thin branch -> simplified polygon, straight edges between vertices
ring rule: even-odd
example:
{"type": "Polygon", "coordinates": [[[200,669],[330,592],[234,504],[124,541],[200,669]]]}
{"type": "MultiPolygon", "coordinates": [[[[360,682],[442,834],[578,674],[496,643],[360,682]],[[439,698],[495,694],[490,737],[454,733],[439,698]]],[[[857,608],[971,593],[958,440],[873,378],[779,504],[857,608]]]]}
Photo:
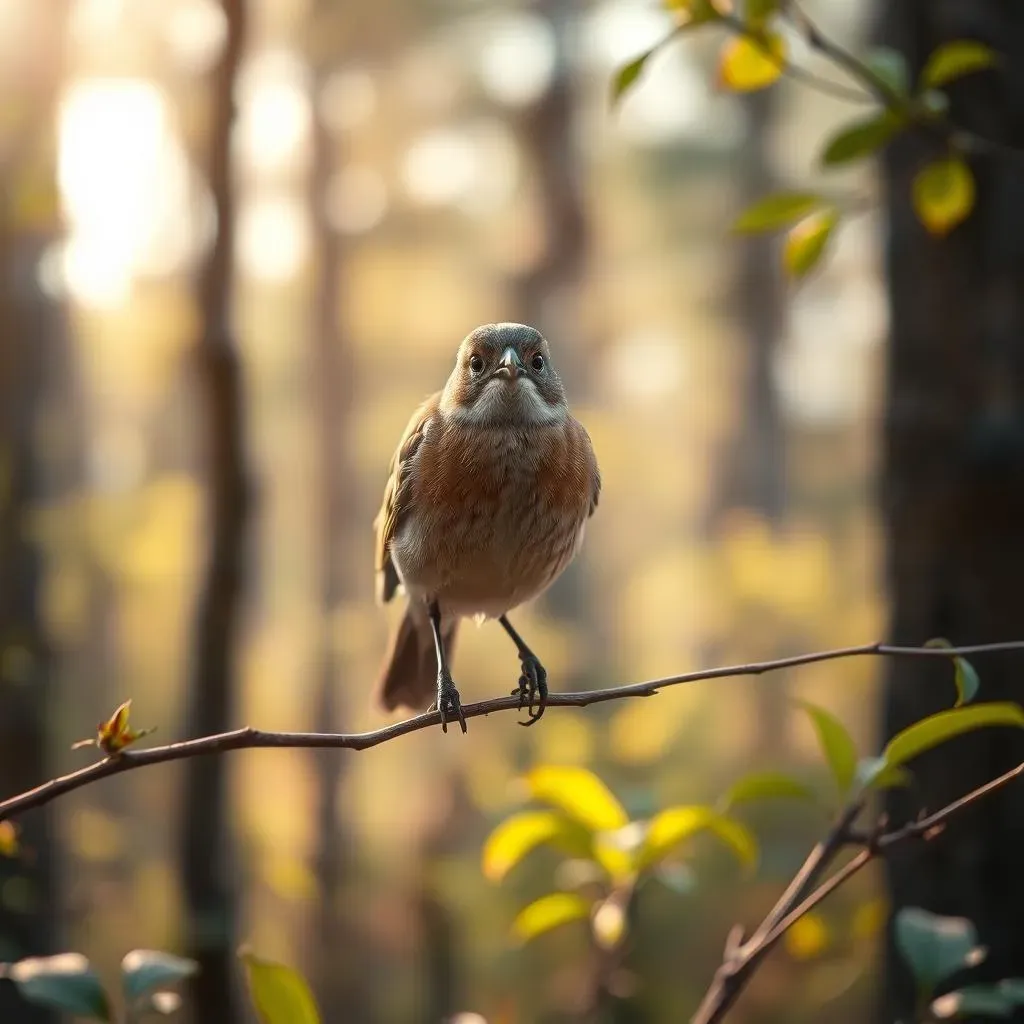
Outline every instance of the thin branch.
{"type": "Polygon", "coordinates": [[[962,128],[940,112],[925,108],[918,100],[902,95],[870,67],[821,31],[816,23],[795,0],[788,0],[786,7],[787,16],[804,38],[810,48],[816,51],[844,70],[872,94],[890,111],[908,118],[916,126],[934,135],[964,153],[985,156],[998,157],[1024,168],[1024,151],[962,128]]]}
{"type": "Polygon", "coordinates": [[[952,802],[932,814],[880,835],[862,837],[853,832],[852,826],[863,805],[858,801],[851,803],[832,827],[827,837],[811,852],[797,876],[748,941],[740,944],[730,939],[728,951],[691,1024],[715,1024],[723,1019],[751,979],[759,964],[790,927],[871,862],[883,856],[894,846],[914,839],[927,842],[939,834],[947,820],[957,813],[1024,774],[1024,762],[952,802]],[[862,846],[857,854],[805,897],[810,884],[824,872],[842,850],[851,845],[862,846]]]}
{"type": "MultiPolygon", "coordinates": [[[[250,727],[141,750],[126,750],[0,802],[0,822],[22,812],[46,804],[60,796],[113,775],[156,764],[243,749],[282,748],[322,748],[364,750],[440,723],[438,712],[434,711],[369,732],[346,734],[263,731],[250,727]]],[[[1024,650],[1024,640],[950,648],[934,647],[910,647],[871,643],[759,662],[702,670],[599,690],[550,694],[547,708],[582,707],[624,698],[653,696],[668,687],[706,680],[755,676],[778,670],[861,656],[949,658],[977,654],[1024,650]]],[[[463,706],[466,719],[504,711],[520,710],[518,698],[510,695],[463,706]]]]}

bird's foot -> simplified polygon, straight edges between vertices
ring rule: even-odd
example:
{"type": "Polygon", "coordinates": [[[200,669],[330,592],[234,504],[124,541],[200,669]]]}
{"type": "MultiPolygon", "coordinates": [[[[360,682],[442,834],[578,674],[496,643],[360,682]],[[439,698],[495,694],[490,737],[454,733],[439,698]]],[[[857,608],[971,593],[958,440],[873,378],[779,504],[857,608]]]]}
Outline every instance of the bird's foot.
{"type": "Polygon", "coordinates": [[[457,719],[463,733],[467,732],[466,721],[462,707],[459,693],[450,674],[446,671],[438,674],[437,689],[437,698],[430,710],[439,711],[441,720],[442,729],[446,734],[448,721],[457,719]]]}
{"type": "Polygon", "coordinates": [[[522,673],[519,679],[517,689],[512,691],[512,695],[519,697],[519,709],[527,708],[528,720],[518,722],[524,726],[530,726],[540,719],[545,710],[548,696],[547,675],[546,670],[533,653],[520,655],[522,673]]]}

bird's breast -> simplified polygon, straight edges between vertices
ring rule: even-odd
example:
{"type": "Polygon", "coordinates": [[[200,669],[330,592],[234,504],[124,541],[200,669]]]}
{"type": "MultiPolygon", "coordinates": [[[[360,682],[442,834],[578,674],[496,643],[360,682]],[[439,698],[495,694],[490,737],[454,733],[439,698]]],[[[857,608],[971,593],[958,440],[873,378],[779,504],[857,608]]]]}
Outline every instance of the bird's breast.
{"type": "Polygon", "coordinates": [[[392,556],[408,590],[435,597],[461,614],[497,615],[539,594],[566,566],[577,550],[590,503],[590,455],[578,442],[569,422],[531,431],[491,430],[448,424],[427,434],[411,466],[409,508],[391,546],[392,556]]]}

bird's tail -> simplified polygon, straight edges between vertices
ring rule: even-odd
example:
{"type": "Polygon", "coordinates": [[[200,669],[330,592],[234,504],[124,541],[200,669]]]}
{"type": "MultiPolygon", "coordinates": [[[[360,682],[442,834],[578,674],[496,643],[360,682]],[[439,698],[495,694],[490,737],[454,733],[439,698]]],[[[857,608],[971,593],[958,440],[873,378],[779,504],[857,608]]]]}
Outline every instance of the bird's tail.
{"type": "MultiPolygon", "coordinates": [[[[377,702],[386,712],[402,707],[417,711],[426,710],[436,697],[437,675],[437,662],[429,623],[425,616],[416,614],[408,605],[393,637],[377,685],[377,702]]],[[[442,618],[441,633],[445,653],[450,667],[458,621],[456,617],[442,618]]]]}

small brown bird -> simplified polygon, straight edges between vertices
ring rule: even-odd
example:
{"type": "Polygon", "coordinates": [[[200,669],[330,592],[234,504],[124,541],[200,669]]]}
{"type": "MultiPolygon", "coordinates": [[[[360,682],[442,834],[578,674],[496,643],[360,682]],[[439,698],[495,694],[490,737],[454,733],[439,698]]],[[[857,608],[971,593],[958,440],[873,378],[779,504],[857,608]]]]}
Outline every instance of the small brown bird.
{"type": "Polygon", "coordinates": [[[497,619],[516,646],[522,667],[517,693],[532,725],[543,714],[548,692],[546,670],[506,617],[509,611],[542,593],[560,575],[581,547],[586,522],[598,503],[601,481],[590,439],[584,427],[570,415],[562,383],[553,365],[547,340],[532,327],[513,323],[480,325],[462,341],[446,387],[426,400],[413,415],[394,454],[380,512],[375,521],[377,599],[389,602],[401,585],[410,600],[392,643],[378,684],[378,698],[384,709],[437,707],[444,732],[450,719],[458,718],[464,733],[467,725],[449,667],[459,618],[497,619]]]}

